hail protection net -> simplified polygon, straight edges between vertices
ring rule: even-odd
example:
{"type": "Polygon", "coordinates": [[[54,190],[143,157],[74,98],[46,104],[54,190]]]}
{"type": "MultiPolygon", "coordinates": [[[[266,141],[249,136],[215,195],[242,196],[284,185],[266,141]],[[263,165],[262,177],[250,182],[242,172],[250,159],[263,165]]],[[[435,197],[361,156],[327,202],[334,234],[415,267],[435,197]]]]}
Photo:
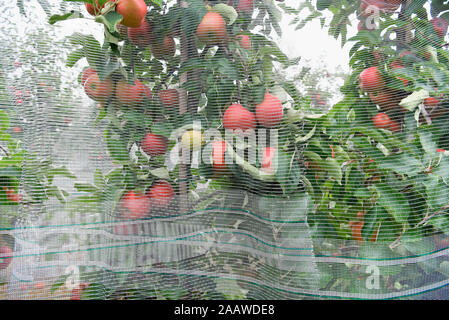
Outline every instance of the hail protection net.
{"type": "Polygon", "coordinates": [[[448,90],[447,5],[442,1],[320,0],[316,1],[246,0],[88,0],[79,2],[58,0],[1,1],[0,9],[0,226],[0,299],[11,299],[347,299],[448,299],[449,193],[448,90]],[[342,56],[347,69],[329,67],[328,62],[300,56],[322,50],[332,57],[342,56]],[[335,42],[313,42],[313,34],[339,40],[338,49],[325,50],[335,42]]]}

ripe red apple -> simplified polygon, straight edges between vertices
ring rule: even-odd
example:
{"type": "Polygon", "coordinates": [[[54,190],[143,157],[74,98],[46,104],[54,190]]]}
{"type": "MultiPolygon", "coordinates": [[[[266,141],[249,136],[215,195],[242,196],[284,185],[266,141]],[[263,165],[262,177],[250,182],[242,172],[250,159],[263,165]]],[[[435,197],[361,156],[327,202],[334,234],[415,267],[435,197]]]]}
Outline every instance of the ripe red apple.
{"type": "Polygon", "coordinates": [[[88,77],[84,84],[84,89],[87,95],[92,99],[99,102],[106,102],[109,98],[109,97],[113,95],[114,89],[113,83],[111,79],[107,78],[101,81],[97,73],[94,73],[88,77]]]}
{"type": "Polygon", "coordinates": [[[0,246],[0,254],[4,255],[5,254],[6,256],[2,258],[0,258],[0,270],[2,269],[6,269],[10,264],[12,260],[13,255],[13,251],[12,250],[9,246],[3,245],[4,246],[0,246]]]}
{"type": "Polygon", "coordinates": [[[151,186],[151,187],[146,194],[149,198],[152,204],[153,205],[160,208],[167,207],[172,200],[174,196],[174,192],[173,188],[170,183],[164,180],[160,180],[151,186]]]}
{"type": "Polygon", "coordinates": [[[144,152],[150,156],[154,156],[161,155],[165,154],[167,151],[168,143],[167,139],[163,136],[154,134],[152,133],[147,133],[141,142],[141,147],[144,152]]]}
{"type": "Polygon", "coordinates": [[[250,50],[251,48],[251,41],[249,35],[238,35],[237,37],[240,47],[245,48],[243,49],[250,50]]]}
{"type": "Polygon", "coordinates": [[[231,130],[235,130],[240,129],[244,131],[250,129],[255,129],[256,123],[255,115],[250,111],[245,108],[240,104],[234,104],[229,107],[226,110],[223,117],[223,124],[225,129],[231,130]]]}
{"type": "Polygon", "coordinates": [[[401,99],[401,96],[394,92],[388,90],[385,90],[377,92],[373,92],[369,93],[370,99],[374,104],[381,106],[380,107],[388,110],[389,109],[397,106],[401,99]]]}
{"type": "Polygon", "coordinates": [[[127,30],[127,34],[130,42],[135,45],[142,48],[148,47],[151,43],[152,39],[151,28],[149,22],[144,19],[142,23],[139,27],[128,27],[127,30]]]}
{"type": "Polygon", "coordinates": [[[208,12],[203,18],[197,28],[196,33],[199,40],[207,44],[212,45],[220,44],[224,42],[226,38],[227,34],[226,29],[226,23],[223,17],[219,13],[213,12],[208,12]]]}
{"type": "Polygon", "coordinates": [[[214,172],[218,172],[223,171],[226,169],[225,157],[226,147],[226,142],[222,140],[220,141],[213,141],[212,144],[212,166],[214,170],[214,172]]]}
{"type": "Polygon", "coordinates": [[[121,24],[125,25],[125,26],[134,28],[140,26],[144,20],[147,12],[147,6],[144,0],[119,0],[115,9],[118,13],[122,15],[123,19],[122,18],[121,24]]]}
{"type": "Polygon", "coordinates": [[[17,203],[21,201],[22,199],[22,195],[15,193],[14,189],[12,189],[4,188],[6,195],[7,199],[12,202],[17,203]]]}
{"type": "Polygon", "coordinates": [[[266,92],[263,100],[258,106],[257,104],[255,113],[257,121],[260,125],[269,128],[275,127],[279,124],[283,117],[283,109],[282,102],[277,97],[270,94],[266,92]]]}
{"type": "Polygon", "coordinates": [[[357,241],[358,242],[363,242],[362,229],[363,229],[364,221],[362,220],[358,221],[351,221],[350,220],[349,225],[351,229],[351,233],[353,240],[357,241]]]}
{"type": "Polygon", "coordinates": [[[86,81],[92,74],[96,74],[98,72],[92,68],[88,67],[82,72],[81,79],[81,85],[85,86],[84,85],[86,81]]]}
{"type": "Polygon", "coordinates": [[[397,121],[391,120],[389,126],[388,125],[388,130],[389,130],[393,132],[399,132],[401,130],[401,126],[400,125],[397,121]]]}
{"type": "Polygon", "coordinates": [[[362,71],[359,77],[359,84],[360,88],[364,91],[369,92],[379,91],[383,89],[385,85],[382,75],[378,69],[377,67],[370,67],[362,71]]]}
{"type": "Polygon", "coordinates": [[[166,90],[161,90],[159,93],[159,98],[162,104],[167,108],[174,107],[178,105],[179,103],[179,94],[177,89],[168,89],[166,90]]]}
{"type": "Polygon", "coordinates": [[[430,20],[430,21],[433,26],[436,33],[439,37],[445,37],[448,31],[448,22],[444,19],[440,17],[437,17],[430,20]]]}
{"type": "Polygon", "coordinates": [[[145,86],[140,80],[136,79],[134,81],[134,85],[129,84],[125,79],[121,79],[116,85],[115,93],[117,98],[119,102],[125,106],[132,107],[141,104],[144,98],[148,94],[148,90],[145,89],[145,86]]]}
{"type": "Polygon", "coordinates": [[[427,107],[435,107],[439,106],[440,102],[437,98],[433,97],[429,97],[425,99],[424,100],[424,105],[427,107]]]}
{"type": "Polygon", "coordinates": [[[262,163],[261,167],[264,172],[268,174],[274,174],[274,172],[273,161],[276,154],[277,149],[273,147],[265,147],[263,151],[262,158],[262,163]]]}
{"type": "Polygon", "coordinates": [[[156,59],[164,59],[169,58],[174,56],[176,52],[176,44],[173,37],[167,35],[162,39],[157,39],[152,41],[151,46],[151,51],[153,55],[156,59]]]}
{"type": "Polygon", "coordinates": [[[90,15],[95,16],[100,13],[101,9],[103,9],[104,5],[100,6],[98,2],[95,0],[95,5],[89,3],[85,3],[86,10],[87,10],[90,15]]]}
{"type": "Polygon", "coordinates": [[[120,201],[120,209],[122,214],[122,218],[127,219],[141,219],[147,216],[151,209],[151,203],[149,198],[143,193],[131,190],[125,193],[122,197],[120,201]]]}
{"type": "Polygon", "coordinates": [[[239,0],[239,2],[236,9],[237,12],[242,12],[250,16],[252,15],[254,8],[253,0],[239,0]]]}
{"type": "Polygon", "coordinates": [[[385,113],[379,113],[373,117],[373,121],[374,125],[378,128],[388,129],[390,125],[391,121],[390,117],[385,113]]]}

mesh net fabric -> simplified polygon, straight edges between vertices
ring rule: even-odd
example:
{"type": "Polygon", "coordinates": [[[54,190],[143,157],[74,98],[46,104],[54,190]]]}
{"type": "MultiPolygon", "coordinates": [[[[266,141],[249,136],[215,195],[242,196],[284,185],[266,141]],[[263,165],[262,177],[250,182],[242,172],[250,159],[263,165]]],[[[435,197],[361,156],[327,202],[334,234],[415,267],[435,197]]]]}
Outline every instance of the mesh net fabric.
{"type": "MultiPolygon", "coordinates": [[[[447,236],[443,233],[431,233],[417,240],[394,242],[396,238],[388,236],[388,222],[381,225],[384,238],[361,242],[338,233],[328,219],[332,212],[320,213],[307,179],[301,180],[308,168],[302,160],[298,161],[296,178],[286,172],[283,179],[296,179],[293,192],[283,196],[287,184],[253,178],[253,167],[238,165],[229,173],[209,179],[211,167],[200,167],[190,163],[189,172],[180,172],[181,158],[173,158],[183,143],[170,144],[168,152],[161,159],[161,167],[142,167],[153,181],[169,180],[175,193],[168,206],[152,206],[148,216],[124,220],[120,200],[124,192],[116,185],[137,177],[119,176],[130,159],[143,164],[142,135],[137,134],[133,145],[125,145],[126,154],[121,154],[119,142],[121,136],[109,128],[118,118],[98,117],[106,107],[88,98],[77,78],[86,65],[65,66],[70,52],[65,36],[67,24],[48,26],[48,16],[75,10],[87,15],[84,5],[78,3],[41,1],[39,6],[46,14],[33,16],[24,5],[7,4],[0,17],[0,25],[7,25],[8,32],[0,34],[1,110],[5,114],[2,132],[9,163],[1,163],[0,174],[6,186],[17,186],[16,192],[24,195],[23,201],[13,205],[1,193],[1,243],[13,249],[13,257],[7,268],[0,269],[2,299],[70,299],[81,285],[84,299],[390,299],[447,299],[447,236]],[[189,191],[183,193],[182,184],[189,180],[189,191]]],[[[72,19],[75,31],[102,37],[100,24],[91,21],[82,23],[72,19]]],[[[302,158],[302,153],[315,150],[304,144],[288,162],[302,158]]],[[[149,97],[143,97],[152,118],[158,119],[160,109],[153,110],[149,97]]],[[[411,195],[408,201],[410,210],[420,210],[421,201],[411,195]]],[[[309,103],[319,111],[324,111],[322,100],[317,95],[309,103]]],[[[303,124],[297,129],[303,136],[315,129],[303,124]]],[[[221,92],[208,92],[208,99],[220,102],[221,92]]],[[[150,51],[162,60],[170,58],[159,54],[154,44],[150,51]]],[[[442,194],[447,192],[447,185],[434,182],[442,194]]],[[[405,162],[403,172],[414,171],[412,163],[405,162]]],[[[273,113],[264,122],[276,121],[277,114],[273,113]]],[[[344,199],[347,189],[333,193],[344,199]]],[[[164,72],[170,65],[164,61],[160,66],[164,72]]],[[[382,190],[388,208],[388,191],[382,190]]],[[[365,224],[369,223],[372,212],[365,216],[365,224]]],[[[335,224],[346,220],[333,216],[335,224]]],[[[205,121],[212,129],[221,126],[205,121]]],[[[288,72],[278,65],[278,74],[288,72]]],[[[3,261],[12,254],[2,252],[3,261]]],[[[309,83],[304,91],[316,89],[309,83]]],[[[135,121],[131,114],[123,121],[135,121]]],[[[189,123],[181,119],[178,128],[189,123]]],[[[345,179],[359,179],[348,173],[345,179]]],[[[435,200],[437,208],[439,193],[434,193],[435,200]]],[[[286,141],[280,134],[280,144],[286,141]]],[[[149,81],[144,84],[155,89],[149,81]]],[[[226,92],[226,84],[219,88],[226,92]]],[[[167,111],[167,119],[174,116],[167,111]]]]}

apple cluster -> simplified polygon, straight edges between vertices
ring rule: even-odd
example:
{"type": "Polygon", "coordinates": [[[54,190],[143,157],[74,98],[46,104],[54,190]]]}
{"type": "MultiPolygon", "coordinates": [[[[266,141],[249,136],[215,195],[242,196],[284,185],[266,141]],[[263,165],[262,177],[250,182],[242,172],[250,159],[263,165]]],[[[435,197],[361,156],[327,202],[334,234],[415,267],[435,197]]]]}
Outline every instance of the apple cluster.
{"type": "MultiPolygon", "coordinates": [[[[367,68],[362,71],[359,76],[359,86],[362,91],[368,94],[371,102],[380,107],[380,112],[372,118],[375,127],[389,130],[395,132],[400,132],[403,115],[408,110],[400,105],[401,100],[407,96],[407,88],[409,85],[409,80],[393,74],[398,70],[403,70],[409,66],[410,61],[427,60],[431,60],[431,54],[425,47],[415,51],[411,50],[402,50],[397,58],[395,59],[384,68],[388,58],[383,52],[377,50],[373,50],[373,61],[375,65],[367,68]],[[391,80],[395,78],[396,82],[391,80]]],[[[361,0],[360,9],[363,18],[358,25],[358,32],[371,29],[366,27],[367,23],[366,18],[373,14],[373,8],[379,13],[394,13],[400,6],[403,0],[392,1],[384,0],[361,0]]],[[[434,17],[429,21],[433,28],[436,35],[442,39],[447,34],[448,28],[448,22],[444,19],[440,17],[434,17]]],[[[441,114],[441,110],[437,110],[442,102],[442,97],[430,96],[424,100],[424,106],[433,110],[435,116],[441,114]]]]}
{"type": "MultiPolygon", "coordinates": [[[[124,110],[137,109],[146,102],[156,100],[163,108],[176,112],[179,108],[180,98],[178,89],[171,88],[161,89],[155,89],[158,95],[153,95],[153,91],[145,84],[143,79],[127,79],[121,74],[114,73],[104,78],[100,78],[99,72],[90,66],[81,73],[81,83],[87,96],[97,102],[100,108],[105,108],[113,103],[124,110]]],[[[160,35],[153,34],[156,28],[148,18],[146,3],[142,0],[120,0],[113,9],[123,17],[117,27],[118,33],[122,39],[126,39],[140,50],[148,48],[154,58],[168,61],[176,55],[176,43],[171,33],[160,35]]],[[[224,108],[221,121],[224,129],[237,132],[250,130],[254,130],[258,127],[270,129],[278,128],[284,116],[283,106],[281,100],[267,91],[264,95],[262,101],[256,105],[246,106],[236,102],[224,108]]],[[[122,195],[119,205],[122,220],[145,219],[153,209],[167,208],[174,198],[175,192],[173,186],[167,180],[157,180],[147,191],[128,190],[122,195]]],[[[233,41],[243,50],[252,50],[251,36],[242,31],[238,31],[236,36],[230,36],[225,19],[221,14],[209,9],[196,27],[195,34],[198,40],[207,46],[226,46],[229,41],[233,41]]],[[[169,142],[166,137],[152,132],[147,132],[138,144],[143,152],[151,157],[163,156],[167,153],[169,142]]],[[[229,173],[225,160],[228,145],[225,140],[212,142],[212,166],[215,174],[229,173]]],[[[274,174],[273,162],[277,151],[275,147],[264,147],[260,170],[270,175],[274,174]]],[[[184,132],[181,145],[188,146],[191,151],[195,141],[199,139],[202,147],[202,133],[191,130],[184,132]]],[[[238,12],[250,17],[253,13],[254,6],[253,0],[240,0],[234,9],[238,12]]],[[[86,9],[90,15],[97,16],[103,14],[108,10],[106,5],[90,4],[85,3],[86,9]]],[[[116,234],[133,234],[137,232],[134,227],[126,225],[116,227],[116,234]]]]}

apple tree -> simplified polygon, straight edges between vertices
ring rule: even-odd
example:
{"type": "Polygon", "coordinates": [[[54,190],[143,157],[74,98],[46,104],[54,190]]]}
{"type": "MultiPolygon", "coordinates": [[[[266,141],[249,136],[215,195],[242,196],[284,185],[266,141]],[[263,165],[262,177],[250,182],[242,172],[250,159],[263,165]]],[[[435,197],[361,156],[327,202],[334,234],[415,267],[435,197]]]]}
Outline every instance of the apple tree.
{"type": "MultiPolygon", "coordinates": [[[[385,260],[432,254],[447,247],[448,215],[448,154],[446,150],[448,143],[448,55],[447,46],[448,6],[442,1],[390,1],[364,0],[358,1],[319,0],[303,2],[295,8],[281,7],[299,13],[305,13],[305,19],[295,21],[299,29],[313,19],[320,19],[323,25],[328,25],[329,34],[350,47],[350,64],[352,71],[341,90],[344,97],[320,120],[315,134],[308,142],[304,155],[308,170],[306,175],[313,186],[315,209],[308,217],[316,239],[315,253],[326,256],[385,260]],[[347,38],[354,28],[357,34],[347,38]]],[[[446,278],[445,260],[428,256],[428,261],[405,266],[393,265],[381,268],[381,286],[370,293],[396,292],[425,283],[424,275],[436,280],[446,278]]],[[[319,265],[323,276],[323,288],[338,291],[367,292],[367,288],[360,288],[361,279],[367,278],[362,264],[347,265],[324,263],[319,265]]]]}
{"type": "MultiPolygon", "coordinates": [[[[245,0],[218,1],[188,0],[184,1],[140,0],[83,0],[79,10],[49,17],[52,24],[71,19],[93,19],[104,32],[102,40],[77,32],[69,37],[72,48],[66,64],[72,67],[80,61],[88,62],[78,78],[86,95],[98,104],[97,124],[102,124],[108,152],[117,167],[109,172],[97,172],[94,184],[76,183],[78,191],[86,193],[78,201],[88,202],[116,221],[130,221],[184,215],[200,210],[224,205],[232,209],[249,210],[254,206],[267,215],[267,221],[280,219],[291,202],[302,205],[304,213],[310,204],[311,183],[305,175],[306,167],[302,154],[308,140],[312,137],[321,114],[299,113],[300,105],[304,105],[303,97],[293,81],[279,78],[276,72],[295,63],[281,51],[272,37],[273,32],[280,34],[281,12],[275,1],[245,0]],[[270,210],[277,210],[277,216],[270,217],[270,210]],[[283,203],[285,207],[277,207],[276,203],[283,203]]],[[[251,279],[274,279],[269,268],[263,268],[261,262],[255,262],[249,270],[243,270],[231,257],[212,256],[217,272],[230,270],[246,280],[234,281],[206,279],[209,289],[205,291],[204,284],[179,280],[181,289],[174,292],[161,289],[169,282],[160,275],[138,275],[146,279],[141,283],[154,285],[151,295],[156,297],[187,298],[196,296],[236,298],[251,297],[255,286],[250,284],[251,279]],[[238,289],[235,296],[225,289],[228,285],[238,289]]],[[[241,221],[234,213],[209,214],[210,223],[217,226],[232,226],[250,233],[254,227],[250,221],[241,221]]],[[[127,298],[136,298],[139,291],[115,286],[106,290],[108,297],[117,297],[124,289],[127,298]]],[[[292,266],[292,270],[279,274],[284,280],[301,281],[301,273],[292,266]]],[[[138,236],[140,231],[132,228],[126,230],[118,226],[109,231],[116,235],[138,236]]],[[[280,232],[269,224],[265,227],[269,239],[280,232]]],[[[88,289],[104,285],[95,283],[86,290],[85,298],[101,290],[88,289]]],[[[194,270],[205,268],[204,261],[189,262],[194,270]]],[[[176,268],[178,262],[161,262],[161,266],[176,268]]],[[[130,273],[123,285],[129,285],[136,277],[130,273]]],[[[295,208],[289,208],[288,214],[294,214],[295,208]]],[[[302,229],[288,231],[293,235],[302,229]]],[[[251,256],[241,258],[248,263],[251,256]]]]}

